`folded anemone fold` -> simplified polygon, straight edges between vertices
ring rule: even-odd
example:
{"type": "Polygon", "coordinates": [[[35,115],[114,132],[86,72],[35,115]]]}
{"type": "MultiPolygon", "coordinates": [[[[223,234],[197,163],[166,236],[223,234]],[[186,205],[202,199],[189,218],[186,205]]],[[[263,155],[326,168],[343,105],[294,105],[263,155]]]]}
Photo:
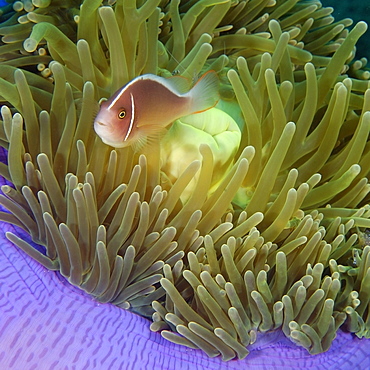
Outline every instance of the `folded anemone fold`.
{"type": "Polygon", "coordinates": [[[30,235],[28,240],[9,232],[7,238],[48,269],[59,271],[68,281],[101,302],[108,302],[152,319],[151,329],[170,341],[202,350],[211,357],[221,355],[223,360],[247,357],[249,345],[258,339],[258,333],[278,330],[313,355],[328,350],[339,329],[370,338],[370,214],[369,197],[370,150],[368,134],[370,127],[370,97],[365,60],[355,60],[355,44],[368,27],[363,21],[351,27],[350,19],[336,21],[319,1],[207,1],[151,0],[134,2],[93,0],[56,2],[57,1],[16,1],[2,12],[0,30],[2,37],[0,75],[1,124],[0,143],[8,152],[8,163],[0,166],[0,174],[12,184],[2,186],[0,219],[20,227],[30,235]],[[100,101],[140,74],[151,73],[166,77],[181,75],[194,85],[199,75],[213,69],[218,75],[220,100],[215,108],[176,120],[160,140],[151,142],[138,152],[130,148],[115,149],[104,144],[91,128],[100,101]]]}

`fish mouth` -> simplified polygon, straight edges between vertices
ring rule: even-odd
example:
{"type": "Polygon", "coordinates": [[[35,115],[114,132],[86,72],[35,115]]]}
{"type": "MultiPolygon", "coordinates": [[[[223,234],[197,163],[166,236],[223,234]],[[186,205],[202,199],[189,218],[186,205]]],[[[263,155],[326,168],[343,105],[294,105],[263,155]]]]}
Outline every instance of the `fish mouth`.
{"type": "Polygon", "coordinates": [[[113,127],[108,123],[103,122],[101,121],[95,120],[94,123],[94,128],[98,135],[103,134],[111,134],[113,130],[113,127]]]}
{"type": "Polygon", "coordinates": [[[111,127],[110,127],[106,124],[100,121],[95,121],[94,124],[94,129],[96,133],[99,137],[103,139],[104,137],[108,136],[108,137],[112,135],[112,132],[111,127]]]}
{"type": "Polygon", "coordinates": [[[117,135],[115,134],[114,129],[109,123],[105,123],[100,121],[95,120],[97,121],[94,121],[94,129],[96,133],[101,139],[104,143],[108,145],[116,148],[120,148],[128,145],[122,140],[116,138],[117,135]]]}
{"type": "Polygon", "coordinates": [[[95,121],[95,124],[98,124],[100,126],[108,126],[104,123],[99,121],[95,121]]]}

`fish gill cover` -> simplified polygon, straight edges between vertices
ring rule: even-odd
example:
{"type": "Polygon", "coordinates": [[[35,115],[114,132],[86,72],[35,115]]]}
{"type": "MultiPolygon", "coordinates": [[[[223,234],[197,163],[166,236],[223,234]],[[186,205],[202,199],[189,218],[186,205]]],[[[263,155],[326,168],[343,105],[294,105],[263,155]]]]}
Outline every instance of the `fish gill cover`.
{"type": "Polygon", "coordinates": [[[2,9],[0,32],[2,36],[0,76],[1,121],[0,145],[8,151],[8,163],[0,165],[0,174],[14,186],[3,185],[0,203],[9,211],[0,213],[0,219],[24,229],[39,247],[11,232],[6,237],[48,269],[59,271],[68,281],[104,304],[108,302],[152,319],[151,329],[170,341],[202,350],[212,357],[221,355],[223,360],[248,356],[248,345],[258,340],[258,333],[278,330],[313,355],[328,350],[338,330],[350,331],[360,337],[370,338],[370,216],[369,195],[370,147],[368,139],[370,124],[370,94],[366,59],[355,59],[355,44],[368,28],[363,21],[351,28],[351,19],[333,20],[332,9],[323,7],[319,1],[239,0],[213,0],[83,1],[26,0],[11,2],[2,9]],[[161,141],[137,153],[130,148],[114,149],[104,144],[92,129],[96,103],[139,75],[151,73],[166,77],[177,74],[191,79],[210,70],[216,71],[220,80],[220,103],[213,109],[176,120],[161,141]]]}

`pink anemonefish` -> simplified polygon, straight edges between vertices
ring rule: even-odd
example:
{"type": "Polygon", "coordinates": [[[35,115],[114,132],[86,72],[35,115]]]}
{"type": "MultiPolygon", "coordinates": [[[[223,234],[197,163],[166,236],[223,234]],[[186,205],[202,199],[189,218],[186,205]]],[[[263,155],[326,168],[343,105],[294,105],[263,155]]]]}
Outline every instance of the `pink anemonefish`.
{"type": "Polygon", "coordinates": [[[154,137],[163,131],[165,127],[181,117],[207,110],[216,105],[219,99],[218,88],[219,82],[216,72],[208,70],[189,91],[189,82],[186,78],[179,76],[166,78],[150,74],[139,76],[114,93],[112,97],[102,103],[94,122],[94,129],[105,144],[118,148],[132,145],[135,150],[145,145],[147,138],[154,137]]]}

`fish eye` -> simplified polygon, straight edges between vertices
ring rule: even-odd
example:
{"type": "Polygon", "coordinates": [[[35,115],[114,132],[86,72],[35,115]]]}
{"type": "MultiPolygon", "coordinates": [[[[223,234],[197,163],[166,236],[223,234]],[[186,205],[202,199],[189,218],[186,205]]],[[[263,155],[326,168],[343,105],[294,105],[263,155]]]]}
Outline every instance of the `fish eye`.
{"type": "Polygon", "coordinates": [[[126,115],[126,112],[123,108],[120,112],[119,110],[118,117],[119,119],[123,119],[126,115]]]}

